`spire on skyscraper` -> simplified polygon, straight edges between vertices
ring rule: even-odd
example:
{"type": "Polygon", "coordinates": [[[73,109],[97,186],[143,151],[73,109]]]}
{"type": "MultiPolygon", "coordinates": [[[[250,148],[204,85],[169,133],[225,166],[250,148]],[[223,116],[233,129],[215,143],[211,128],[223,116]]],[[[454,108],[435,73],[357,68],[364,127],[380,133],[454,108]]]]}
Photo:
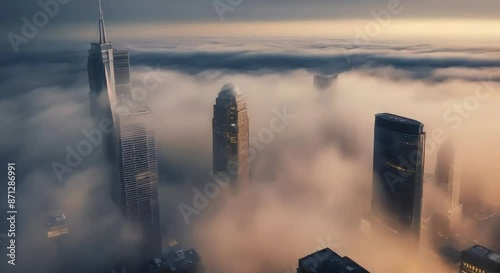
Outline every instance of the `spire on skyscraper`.
{"type": "Polygon", "coordinates": [[[107,43],[105,27],[104,22],[104,18],[102,9],[101,0],[99,0],[99,42],[102,43],[100,44],[107,43]]]}

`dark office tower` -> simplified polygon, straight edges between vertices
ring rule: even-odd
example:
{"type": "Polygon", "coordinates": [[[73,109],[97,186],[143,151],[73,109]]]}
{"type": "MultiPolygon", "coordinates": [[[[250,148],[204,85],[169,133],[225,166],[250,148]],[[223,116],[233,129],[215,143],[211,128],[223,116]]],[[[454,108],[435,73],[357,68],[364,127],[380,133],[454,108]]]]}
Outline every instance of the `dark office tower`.
{"type": "Polygon", "coordinates": [[[88,66],[91,112],[96,128],[111,128],[110,132],[103,131],[103,146],[108,164],[106,168],[112,185],[112,193],[114,201],[119,204],[124,215],[142,236],[143,240],[141,246],[140,251],[146,260],[160,255],[161,247],[158,193],[158,176],[154,130],[149,120],[151,111],[147,108],[131,101],[131,91],[128,52],[113,49],[106,36],[103,14],[99,0],[99,41],[91,44],[89,52],[88,66]]]}
{"type": "Polygon", "coordinates": [[[441,191],[444,195],[445,202],[445,206],[438,209],[438,213],[443,214],[441,218],[446,220],[447,232],[444,233],[455,233],[461,225],[462,219],[462,206],[459,202],[461,175],[461,159],[456,151],[455,152],[454,146],[451,141],[448,141],[443,144],[438,153],[435,172],[436,178],[436,183],[441,191]]]}
{"type": "Polygon", "coordinates": [[[213,169],[215,173],[221,173],[231,178],[231,184],[238,188],[249,183],[249,121],[247,111],[247,106],[240,91],[232,84],[224,85],[217,98],[214,106],[213,127],[213,169]]]}
{"type": "Polygon", "coordinates": [[[397,233],[404,233],[411,230],[419,239],[420,230],[422,203],[425,134],[423,130],[423,124],[418,121],[387,113],[376,114],[375,123],[374,138],[372,208],[374,216],[397,233]]]}
{"type": "Polygon", "coordinates": [[[347,257],[342,257],[330,249],[326,247],[325,249],[318,251],[303,258],[299,259],[297,273],[370,273],[368,271],[354,261],[347,257]]]}
{"type": "Polygon", "coordinates": [[[500,273],[500,253],[492,251],[482,246],[476,245],[469,249],[462,251],[461,258],[460,273],[500,273]]]}

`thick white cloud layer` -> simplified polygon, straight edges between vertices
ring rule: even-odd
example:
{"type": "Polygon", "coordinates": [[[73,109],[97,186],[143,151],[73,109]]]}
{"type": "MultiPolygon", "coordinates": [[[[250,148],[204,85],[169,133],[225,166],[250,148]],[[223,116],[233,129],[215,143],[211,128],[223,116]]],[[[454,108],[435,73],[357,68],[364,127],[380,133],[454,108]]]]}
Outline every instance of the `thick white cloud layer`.
{"type": "MultiPolygon", "coordinates": [[[[132,45],[132,74],[134,87],[144,86],[143,80],[153,69],[159,78],[157,85],[148,89],[144,100],[154,111],[159,159],[162,220],[168,228],[167,234],[199,249],[209,272],[288,272],[300,258],[320,247],[333,247],[359,261],[374,272],[391,272],[383,261],[394,252],[401,252],[406,241],[373,255],[373,249],[390,239],[362,240],[355,237],[359,217],[368,210],[370,201],[374,114],[385,111],[420,120],[427,130],[426,173],[433,174],[438,147],[448,138],[453,137],[466,156],[462,182],[468,199],[482,199],[486,206],[498,207],[499,175],[495,170],[499,155],[496,149],[500,128],[494,121],[499,114],[497,52],[489,47],[471,49],[423,45],[375,44],[354,49],[368,56],[367,62],[349,66],[337,42],[299,40],[278,40],[254,41],[218,39],[193,41],[188,39],[174,45],[132,45]],[[211,182],[211,118],[216,95],[225,82],[233,82],[242,90],[248,106],[251,135],[257,142],[252,168],[252,184],[237,196],[226,195],[223,189],[187,223],[179,208],[180,203],[192,206],[196,188],[203,192],[205,184],[211,182]],[[343,72],[328,91],[322,93],[313,89],[313,73],[329,69],[343,72]],[[294,116],[281,129],[273,132],[272,139],[263,137],[277,111],[286,111],[294,116]]],[[[38,56],[54,54],[43,52],[15,67],[0,67],[9,76],[1,81],[9,88],[0,100],[2,124],[19,136],[6,135],[1,137],[2,159],[17,161],[23,173],[19,199],[23,201],[23,218],[31,220],[19,230],[20,244],[26,249],[24,266],[19,268],[20,272],[37,267],[38,272],[50,272],[55,258],[45,249],[52,244],[43,238],[45,215],[56,206],[65,211],[73,232],[70,242],[71,253],[83,261],[94,261],[96,253],[81,251],[91,238],[105,239],[98,234],[122,222],[108,198],[106,183],[101,175],[99,155],[96,151],[87,157],[59,184],[51,166],[52,161],[65,162],[66,146],[73,148],[86,138],[82,130],[90,130],[84,55],[57,53],[59,64],[42,69],[52,64],[38,56]],[[41,260],[48,262],[47,268],[39,268],[41,260]]],[[[117,236],[126,246],[106,241],[109,248],[101,251],[117,254],[116,248],[123,250],[137,239],[124,228],[117,236]]],[[[439,196],[431,186],[427,191],[426,202],[439,203],[439,196]]],[[[437,270],[443,266],[439,261],[431,265],[437,270]]],[[[97,259],[96,267],[107,261],[97,259]]]]}

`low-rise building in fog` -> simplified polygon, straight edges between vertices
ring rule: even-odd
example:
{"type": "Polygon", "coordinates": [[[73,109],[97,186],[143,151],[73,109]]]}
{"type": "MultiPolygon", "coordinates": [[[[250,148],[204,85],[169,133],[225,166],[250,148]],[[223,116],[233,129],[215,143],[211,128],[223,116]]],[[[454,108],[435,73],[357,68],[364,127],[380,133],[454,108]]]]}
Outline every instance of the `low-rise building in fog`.
{"type": "Polygon", "coordinates": [[[64,214],[60,212],[53,212],[47,219],[46,227],[47,233],[47,237],[50,239],[56,238],[65,235],[69,232],[68,228],[66,224],[66,218],[64,214]]]}
{"type": "Polygon", "coordinates": [[[174,273],[203,273],[204,270],[201,258],[197,252],[193,248],[188,250],[175,250],[166,254],[165,256],[156,258],[150,261],[146,265],[145,272],[174,273]]]}
{"type": "Polygon", "coordinates": [[[476,245],[466,250],[462,251],[461,258],[460,273],[500,273],[500,253],[491,250],[481,246],[476,245]]]}
{"type": "Polygon", "coordinates": [[[65,213],[64,214],[59,211],[52,212],[47,218],[46,226],[47,236],[48,239],[54,241],[57,250],[59,256],[65,252],[64,248],[65,238],[68,236],[69,230],[67,226],[65,213]]]}
{"type": "Polygon", "coordinates": [[[370,273],[368,271],[351,259],[347,257],[342,257],[330,249],[326,248],[309,255],[299,259],[298,264],[297,273],[370,273]]]}

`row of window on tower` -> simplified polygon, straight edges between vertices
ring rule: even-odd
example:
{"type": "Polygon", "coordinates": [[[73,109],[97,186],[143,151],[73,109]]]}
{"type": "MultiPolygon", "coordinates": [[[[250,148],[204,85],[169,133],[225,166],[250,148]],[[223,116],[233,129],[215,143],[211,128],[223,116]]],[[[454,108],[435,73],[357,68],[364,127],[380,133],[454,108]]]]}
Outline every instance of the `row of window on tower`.
{"type": "Polygon", "coordinates": [[[468,271],[461,270],[463,271],[461,272],[469,273],[467,272],[484,273],[488,273],[488,272],[473,265],[466,262],[463,262],[462,267],[462,269],[468,269],[468,271]]]}

